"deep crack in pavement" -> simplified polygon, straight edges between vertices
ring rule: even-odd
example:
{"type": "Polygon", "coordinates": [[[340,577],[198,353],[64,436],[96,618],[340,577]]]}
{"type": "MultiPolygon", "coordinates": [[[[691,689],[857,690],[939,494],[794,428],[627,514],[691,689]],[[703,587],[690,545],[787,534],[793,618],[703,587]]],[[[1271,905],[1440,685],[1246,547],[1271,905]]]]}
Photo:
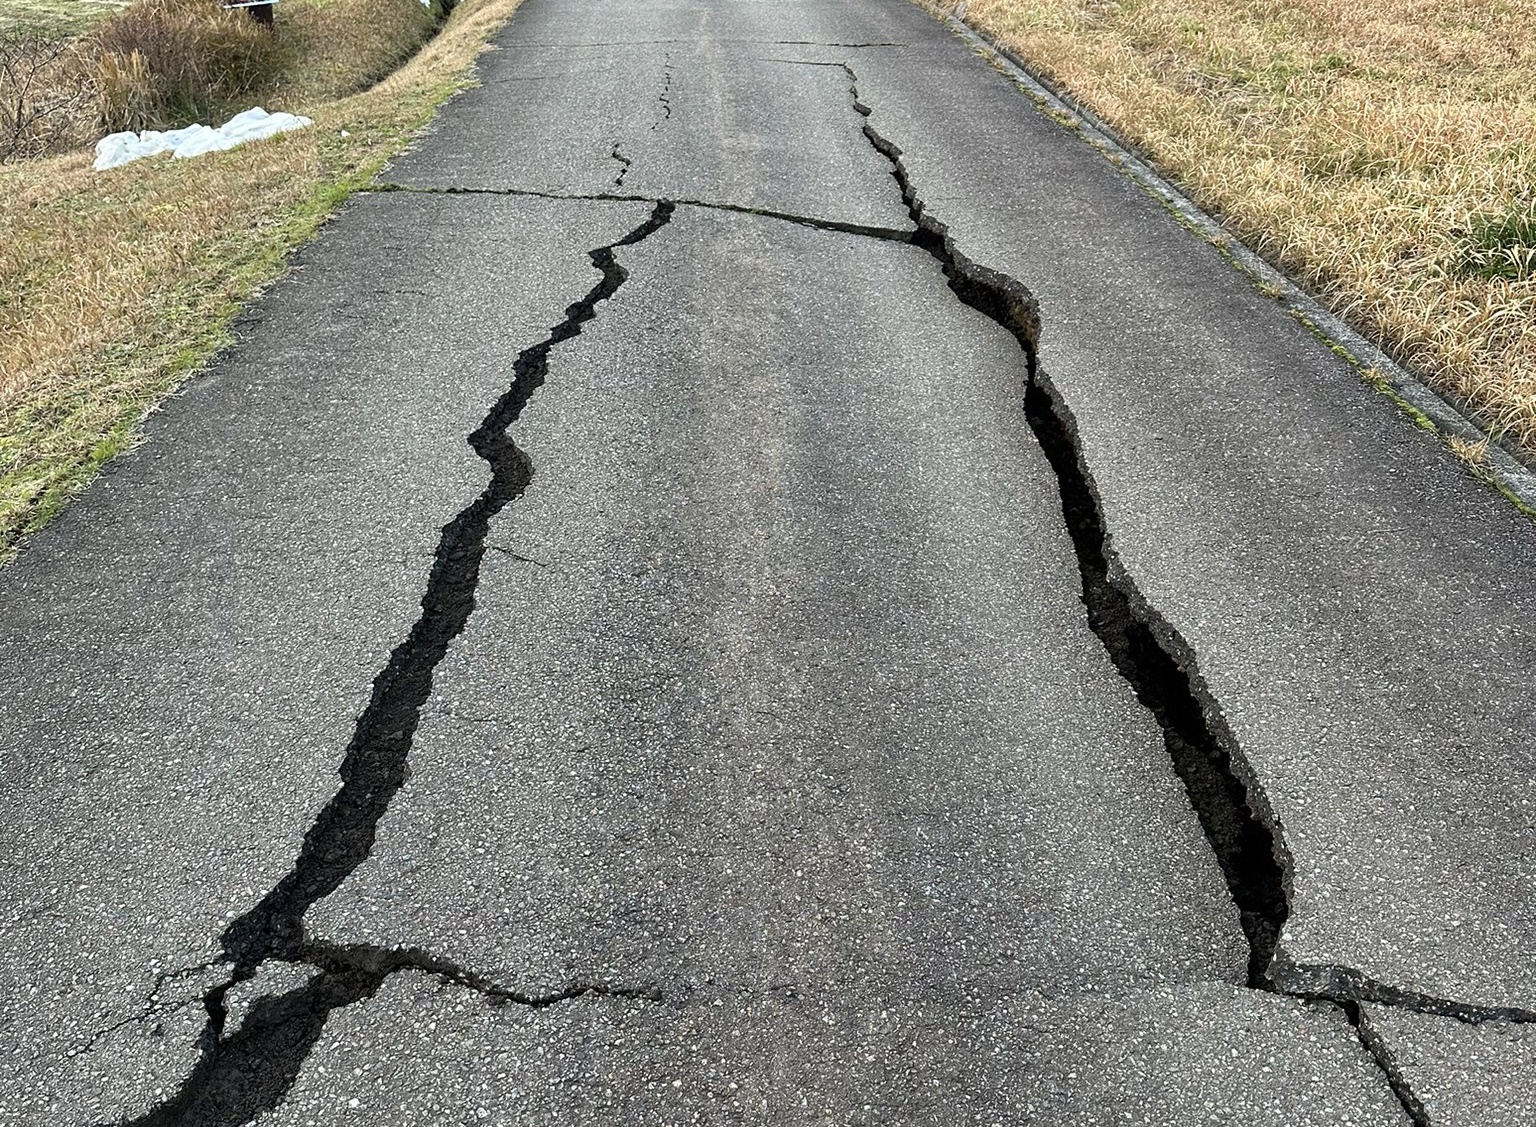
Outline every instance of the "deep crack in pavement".
{"type": "MultiPolygon", "coordinates": [[[[912,244],[937,260],[956,298],[1011,333],[1022,349],[1026,374],[1025,416],[1059,486],[1063,518],[1075,551],[1088,623],[1141,703],[1154,717],[1237,908],[1249,947],[1248,986],[1339,1004],[1414,1122],[1429,1122],[1423,1106],[1360,1014],[1360,999],[1472,1020],[1536,1020],[1528,1011],[1480,1009],[1372,983],[1348,968],[1303,968],[1333,975],[1331,990],[1291,990],[1273,978],[1277,944],[1288,914],[1291,861],[1279,823],[1200,676],[1191,646],[1149,605],[1116,560],[1111,536],[1068,409],[1038,364],[1039,318],[1032,296],[1019,281],[969,260],[956,248],[946,225],[929,215],[902,162],[902,150],[874,128],[850,63],[845,69],[864,137],[887,161],[914,228],[908,232],[716,202],[613,194],[562,194],[506,189],[491,193],[568,200],[650,203],[651,217],[624,238],[588,253],[603,277],[546,337],[517,357],[512,382],[467,441],[491,468],[491,483],[442,530],[418,620],[377,678],[339,769],[344,784],[315,820],[291,873],[224,933],[222,945],[233,975],[203,1000],[209,1015],[201,1063],[176,1094],[132,1125],[154,1127],[181,1123],[238,1124],[281,1103],[333,1010],[370,999],[392,973],[412,970],[472,989],[494,1002],[539,1008],[591,994],[658,1001],[659,990],[574,981],[549,994],[522,994],[420,950],[312,944],[304,940],[302,920],[309,907],[335,890],[369,855],[379,821],[408,776],[411,744],[438,665],[471,617],[490,523],[533,479],[533,466],[508,432],[547,375],[550,350],[575,337],[629,276],[614,254],[665,227],[678,205],[752,215],[843,234],[912,244]],[[306,964],[317,973],[299,989],[257,999],[238,1031],[226,1037],[226,996],[269,960],[306,964]]],[[[661,101],[663,115],[651,128],[671,118],[672,64],[668,59],[661,101]]],[[[621,188],[632,164],[615,141],[610,155],[622,166],[613,183],[621,188]]]]}
{"type": "Polygon", "coordinates": [[[864,119],[865,138],[886,158],[916,229],[911,241],[937,259],[959,301],[989,317],[1018,341],[1027,366],[1025,417],[1055,474],[1061,495],[1063,515],[1078,560],[1088,621],[1121,674],[1160,725],[1167,748],[1238,907],[1250,948],[1249,986],[1264,987],[1278,936],[1288,913],[1289,860],[1281,834],[1246,766],[1235,763],[1235,740],[1223,730],[1217,715],[1201,705],[1192,653],[1171,628],[1154,616],[1126,578],[1112,578],[1110,541],[1089,472],[1077,447],[1069,413],[1049,388],[1038,363],[1039,318],[1033,298],[1020,282],[972,262],[956,250],[945,225],[927,214],[902,162],[900,148],[877,132],[869,121],[873,111],[860,100],[855,70],[844,61],[854,108],[864,119]]]}
{"type": "MultiPolygon", "coordinates": [[[[202,1061],[174,1095],[132,1123],[132,1127],[167,1127],[174,1124],[236,1125],[280,1103],[333,1010],[371,997],[388,976],[402,969],[424,970],[469,985],[472,978],[420,953],[345,952],[335,948],[304,948],[302,918],[310,906],[337,888],[367,857],[388,804],[408,777],[411,745],[439,663],[472,615],[491,520],[525,491],[534,474],[532,463],[508,433],[535,391],[546,381],[550,351],[576,337],[629,276],[614,252],[643,241],[668,223],[676,207],[659,201],[646,221],[617,241],[588,252],[602,278],[541,341],[523,350],[514,363],[511,382],[466,441],[492,470],[487,488],[443,528],[421,605],[423,613],[375,680],[371,700],[359,718],[339,770],[344,784],[318,815],[290,872],[258,904],[227,927],[221,942],[233,976],[204,997],[209,1020],[202,1037],[202,1061]],[[252,979],[265,961],[309,962],[312,955],[322,969],[306,986],[278,997],[259,999],[235,1036],[225,1038],[226,999],[230,989],[252,979]],[[265,1061],[250,1083],[250,1061],[265,1061]]],[[[593,993],[621,993],[617,988],[579,982],[549,996],[521,995],[507,987],[486,991],[500,1001],[540,1006],[593,993]]],[[[643,991],[622,991],[627,997],[651,997],[643,991]]]]}

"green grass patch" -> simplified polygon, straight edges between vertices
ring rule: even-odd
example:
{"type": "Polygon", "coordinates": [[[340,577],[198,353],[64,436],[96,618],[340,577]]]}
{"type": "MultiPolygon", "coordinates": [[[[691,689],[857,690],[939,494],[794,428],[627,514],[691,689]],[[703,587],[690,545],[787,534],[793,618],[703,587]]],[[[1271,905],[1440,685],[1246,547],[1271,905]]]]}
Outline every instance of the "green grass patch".
{"type": "Polygon", "coordinates": [[[1503,214],[1487,214],[1474,216],[1464,231],[1458,232],[1460,248],[1457,269],[1465,276],[1490,280],[1500,278],[1516,281],[1527,281],[1536,276],[1536,205],[1503,214]]]}

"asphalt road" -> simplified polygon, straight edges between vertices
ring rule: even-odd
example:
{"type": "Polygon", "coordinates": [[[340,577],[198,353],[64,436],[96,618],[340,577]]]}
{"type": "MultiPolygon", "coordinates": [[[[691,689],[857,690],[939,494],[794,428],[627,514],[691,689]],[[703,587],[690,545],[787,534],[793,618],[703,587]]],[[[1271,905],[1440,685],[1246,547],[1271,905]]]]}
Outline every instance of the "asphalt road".
{"type": "Polygon", "coordinates": [[[1536,1113],[1536,742],[1526,697],[1536,635],[1536,537],[1530,524],[1100,155],[1039,110],[938,20],[899,0],[655,3],[528,0],[482,63],[482,79],[247,312],[235,347],[147,423],[143,449],[122,459],[0,575],[0,973],[0,1124],[1479,1124],[1529,1124],[1536,1113]]]}

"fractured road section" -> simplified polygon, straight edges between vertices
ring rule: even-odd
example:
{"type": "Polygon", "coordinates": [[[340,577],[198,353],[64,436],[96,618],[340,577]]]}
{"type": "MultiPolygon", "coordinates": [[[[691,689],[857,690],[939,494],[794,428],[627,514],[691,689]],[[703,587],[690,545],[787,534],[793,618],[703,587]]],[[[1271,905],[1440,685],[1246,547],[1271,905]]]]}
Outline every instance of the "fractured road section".
{"type": "Polygon", "coordinates": [[[412,755],[413,776],[384,818],[372,857],[307,919],[313,939],[425,948],[492,980],[543,992],[572,979],[676,992],[707,985],[931,996],[1114,989],[1138,981],[1243,981],[1246,955],[1236,916],[1152,723],[1087,629],[1049,467],[1020,427],[1023,370],[1015,342],[953,299],[932,259],[911,247],[682,207],[665,230],[625,254],[631,281],[584,337],[553,354],[551,377],[515,428],[537,477],[495,540],[472,626],[443,667],[412,755]]]}
{"type": "Polygon", "coordinates": [[[424,1127],[458,1121],[562,1127],[585,1124],[761,1123],[800,1127],[816,1124],[1049,1124],[1053,1127],[1184,1124],[1388,1124],[1400,1122],[1398,1106],[1338,1015],[1281,997],[1220,986],[1150,987],[1109,995],[979,997],[960,1010],[952,1002],[728,991],[701,993],[690,1006],[589,999],[541,1010],[489,1006],[470,992],[413,974],[393,977],[369,1005],[337,1012],[283,1106],[260,1120],[263,1127],[295,1127],[334,1122],[424,1127]],[[411,1014],[412,1022],[381,1026],[380,1013],[411,1014]],[[1238,1074],[1256,1078],[1253,1084],[1233,1085],[1238,1074]]]}
{"type": "Polygon", "coordinates": [[[1366,1003],[1361,1028],[1404,1092],[1409,1093],[1422,1120],[1440,1127],[1522,1127],[1536,1122],[1536,1026],[1492,1021],[1473,1025],[1456,1019],[1366,1003]]]}
{"type": "Polygon", "coordinates": [[[284,875],[313,816],[335,789],[335,770],[380,666],[415,618],[442,524],[484,485],[483,463],[463,441],[504,386],[516,358],[594,278],[585,250],[619,237],[649,213],[647,206],[394,196],[359,201],[248,316],[235,349],[148,422],[144,449],[119,461],[0,576],[0,747],[5,920],[0,973],[10,985],[0,1003],[0,1123],[91,1123],[152,1106],[188,1072],[205,1021],[201,999],[230,969],[196,969],[221,958],[220,934],[284,875]]]}
{"type": "Polygon", "coordinates": [[[481,1096],[488,1116],[546,1122],[742,1115],[754,1122],[858,1121],[874,1107],[923,1123],[956,1106],[1097,1122],[1104,1092],[1155,1070],[1176,1110],[1181,1076],[1201,1076],[1169,1122],[1200,1122],[1210,1105],[1281,1123],[1300,1106],[1352,1123],[1400,1123],[1402,1111],[1340,1014],[1248,992],[1239,924],[1154,727],[1087,627],[1050,467],[1021,426],[1024,367],[1016,342],[954,299],[937,264],[918,248],[684,207],[658,235],[625,253],[631,279],[581,339],[551,356],[551,378],[517,424],[517,440],[539,470],[488,561],[476,619],[439,672],[436,697],[413,748],[414,773],[381,823],[373,855],[307,922],[321,958],[436,960],[440,974],[540,995],[582,984],[654,995],[643,1002],[593,996],[551,1007],[504,1004],[491,1019],[466,995],[432,1016],[450,1045],[467,1037],[468,1067],[432,1053],[379,1088],[352,1048],[401,1036],[394,987],[332,1014],[277,1117],[296,1123],[343,1102],[365,1122],[430,1122],[446,1091],[479,1090],[488,1056],[517,1077],[481,1096]],[[1149,1039],[1152,1059],[1126,1063],[1126,1045],[1149,1039]],[[527,1046],[523,1009],[543,1036],[527,1046]],[[1096,1081],[1061,1089],[1068,1073],[1096,1081]]]}
{"type": "MultiPolygon", "coordinates": [[[[1524,859],[1483,853],[1497,825],[1518,842],[1526,814],[1459,810],[1398,764],[1383,779],[1337,709],[1383,690],[1392,601],[1355,589],[1328,534],[1361,533],[1369,502],[1328,503],[1346,471],[1424,480],[1469,507],[1462,524],[1519,557],[1530,541],[1333,362],[919,10],[896,2],[633,4],[530,0],[485,63],[486,84],[454,102],[383,193],[354,203],[298,276],[256,307],[248,339],[156,422],[147,453],[126,461],[19,562],[13,634],[51,649],[32,674],[13,640],[24,733],[7,762],[6,799],[67,816],[16,822],[14,973],[39,985],[0,1025],[24,1082],[4,1120],[144,1125],[475,1120],[1059,1122],[1419,1124],[1486,1043],[1428,1034],[1395,1006],[1521,1019],[1523,909],[1496,920],[1524,859]],[[1275,467],[1209,365],[1274,349],[1350,420],[1272,432],[1288,459],[1275,467]],[[1459,817],[1459,861],[1484,879],[1412,869],[1414,836],[1459,817]],[[1490,934],[1420,934],[1385,917],[1394,881],[1414,922],[1449,905],[1490,934]],[[52,641],[36,625],[79,552],[88,580],[52,641]],[[67,645],[126,614],[133,627],[90,666],[67,645]],[[244,571],[201,546],[202,527],[233,546],[275,528],[244,571]],[[1323,692],[1284,663],[1323,653],[1341,689],[1323,692]],[[1398,824],[1357,827],[1354,811],[1370,795],[1397,803],[1398,824]],[[1237,473],[1283,516],[1271,525],[1211,468],[1237,473]],[[28,712],[61,682],[75,694],[55,729],[28,712]],[[128,721],[149,755],[126,761],[102,741],[128,721]],[[213,678],[231,635],[251,651],[213,678]],[[126,647],[150,638],[141,674],[126,647]]],[[[1437,744],[1431,777],[1518,805],[1517,755],[1486,766],[1437,744]]],[[[1377,705],[1373,733],[1428,740],[1409,703],[1377,705]]],[[[1512,656],[1523,636],[1485,600],[1478,614],[1512,656]]],[[[1444,556],[1394,562],[1398,595],[1444,556]]],[[[1449,672],[1471,694],[1469,647],[1446,643],[1449,672]]],[[[1416,691],[1458,706],[1423,660],[1416,691]]]]}
{"type": "Polygon", "coordinates": [[[1023,282],[1039,303],[1041,373],[1072,420],[1123,578],[1176,638],[1212,712],[1220,715],[1287,848],[1291,905],[1272,975],[1289,991],[1393,1002],[1468,1017],[1536,1017],[1536,766],[1527,674],[1536,659],[1536,545],[1529,522],[1469,475],[1327,349],[1092,149],[1029,104],[957,39],[926,39],[921,57],[891,51],[860,54],[855,68],[876,129],[898,147],[927,215],[944,223],[960,251],[1023,282]]]}
{"type": "Polygon", "coordinates": [[[772,4],[731,2],[716,5],[633,7],[529,4],[507,30],[503,49],[484,56],[480,76],[483,86],[461,98],[413,151],[395,162],[386,176],[392,183],[418,189],[636,195],[729,204],[878,227],[900,227],[907,219],[898,197],[874,189],[885,182],[888,165],[867,143],[844,111],[847,80],[840,66],[803,61],[803,47],[778,42],[802,25],[793,11],[776,13],[772,4]],[[652,34],[637,33],[635,24],[660,21],[652,34]]]}

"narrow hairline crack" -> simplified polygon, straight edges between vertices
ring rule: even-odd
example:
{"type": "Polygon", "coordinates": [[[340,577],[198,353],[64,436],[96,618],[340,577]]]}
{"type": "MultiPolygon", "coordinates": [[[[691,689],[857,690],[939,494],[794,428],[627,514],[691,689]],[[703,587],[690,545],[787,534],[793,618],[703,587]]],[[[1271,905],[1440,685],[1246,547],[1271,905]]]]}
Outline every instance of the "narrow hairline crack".
{"type": "Polygon", "coordinates": [[[1293,964],[1282,952],[1278,952],[1273,975],[1278,992],[1302,999],[1334,1002],[1341,1005],[1366,1004],[1456,1020],[1464,1024],[1477,1025],[1489,1023],[1536,1024],[1536,1010],[1517,1006],[1496,1006],[1442,997],[1378,982],[1355,968],[1337,964],[1293,964]]]}
{"type": "MultiPolygon", "coordinates": [[[[502,49],[515,50],[562,50],[662,46],[698,47],[698,38],[657,38],[588,42],[544,42],[524,40],[506,42],[502,49]]],[[[850,49],[907,48],[911,43],[888,41],[826,43],[817,41],[793,40],[771,40],[755,38],[720,38],[712,42],[722,45],[803,46],[833,49],[850,49]]]]}
{"type": "Polygon", "coordinates": [[[96,1029],[83,1041],[66,1051],[65,1055],[71,1057],[92,1051],[101,1040],[119,1030],[162,1014],[172,1014],[200,1002],[205,995],[191,995],[170,1003],[160,1002],[158,997],[168,984],[176,979],[192,977],[229,964],[222,958],[171,970],[163,970],[156,973],[153,982],[145,995],[143,1004],[133,1013],[106,1026],[96,1029]]]}
{"type": "Polygon", "coordinates": [[[402,971],[418,972],[481,995],[494,1004],[508,1004],[534,1009],[541,1009],[587,996],[594,996],[653,1002],[664,1002],[664,995],[659,986],[623,986],[578,976],[549,991],[535,993],[502,984],[420,947],[365,944],[339,944],[313,940],[307,942],[290,962],[314,967],[324,973],[359,973],[389,976],[402,971]]]}
{"type": "Polygon", "coordinates": [[[362,190],[359,194],[392,194],[462,196],[488,196],[538,199],[561,202],[636,203],[695,208],[769,219],[804,227],[890,242],[912,243],[917,233],[913,230],[863,224],[811,216],[746,205],[679,197],[663,197],[617,192],[567,193],[509,187],[500,188],[422,187],[381,182],[362,190]]]}
{"type": "Polygon", "coordinates": [[[204,997],[209,1020],[201,1039],[201,1058],[175,1095],[123,1127],[173,1127],[182,1123],[199,1127],[238,1127],[283,1103],[335,1011],[368,1001],[397,973],[416,973],[477,994],[491,1007],[515,1006],[537,1011],[590,997],[649,1003],[666,1001],[658,986],[626,986],[585,978],[572,978],[552,990],[532,992],[501,984],[420,948],[333,944],[307,941],[297,950],[270,957],[262,966],[275,962],[316,971],[303,984],[279,994],[261,994],[250,1001],[238,1030],[228,1031],[230,990],[254,980],[255,970],[227,981],[204,997]]]}
{"type": "Polygon", "coordinates": [[[780,41],[768,41],[768,45],[779,46],[809,46],[836,49],[904,48],[910,46],[907,42],[877,41],[857,43],[827,43],[814,41],[794,40],[782,40],[780,41]]]}
{"type": "Polygon", "coordinates": [[[622,187],[625,179],[633,163],[630,159],[621,152],[621,142],[616,140],[613,144],[610,157],[622,166],[612,182],[617,187],[622,187]]]}
{"type": "Polygon", "coordinates": [[[1343,1011],[1362,1048],[1374,1061],[1407,1115],[1415,1127],[1434,1127],[1426,1105],[1412,1088],[1385,1039],[1371,1024],[1357,1001],[1336,1002],[1343,1011]]]}
{"type": "Polygon", "coordinates": [[[660,126],[671,119],[673,111],[671,100],[671,92],[673,83],[674,71],[670,53],[664,57],[662,87],[658,97],[658,101],[662,109],[662,115],[651,123],[650,129],[653,133],[658,130],[660,126]]]}

